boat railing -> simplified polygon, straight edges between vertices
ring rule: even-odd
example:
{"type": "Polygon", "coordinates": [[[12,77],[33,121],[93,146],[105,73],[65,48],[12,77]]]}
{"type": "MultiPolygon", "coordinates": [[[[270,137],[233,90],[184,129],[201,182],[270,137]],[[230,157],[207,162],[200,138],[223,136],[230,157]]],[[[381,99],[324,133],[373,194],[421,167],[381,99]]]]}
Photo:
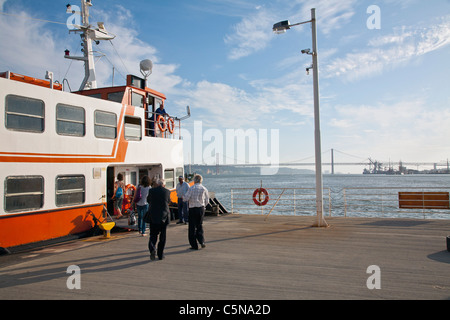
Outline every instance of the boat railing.
{"type": "Polygon", "coordinates": [[[162,114],[154,112],[146,112],[146,119],[145,132],[146,136],[163,138],[168,139],[176,139],[181,140],[181,123],[180,119],[168,116],[161,117],[165,120],[158,121],[158,116],[162,114]],[[173,123],[173,127],[169,127],[172,125],[173,123]]]}
{"type": "MultiPolygon", "coordinates": [[[[337,217],[359,217],[431,219],[450,219],[450,203],[449,199],[450,187],[410,187],[360,187],[344,188],[337,190],[330,188],[323,188],[323,215],[337,217]]],[[[268,194],[258,192],[258,188],[231,188],[231,211],[235,213],[241,213],[271,215],[317,215],[315,188],[265,188],[268,194]]]]}
{"type": "Polygon", "coordinates": [[[411,218],[448,218],[450,213],[449,200],[449,194],[450,188],[440,187],[368,187],[364,188],[346,188],[342,189],[342,202],[335,205],[336,214],[345,216],[372,217],[388,217],[411,218]]]}
{"type": "MultiPolygon", "coordinates": [[[[235,213],[255,213],[265,215],[310,215],[315,214],[316,210],[315,188],[266,188],[267,193],[260,193],[258,188],[231,188],[231,211],[235,213]]],[[[324,211],[331,215],[331,198],[330,189],[324,189],[324,211]]]]}

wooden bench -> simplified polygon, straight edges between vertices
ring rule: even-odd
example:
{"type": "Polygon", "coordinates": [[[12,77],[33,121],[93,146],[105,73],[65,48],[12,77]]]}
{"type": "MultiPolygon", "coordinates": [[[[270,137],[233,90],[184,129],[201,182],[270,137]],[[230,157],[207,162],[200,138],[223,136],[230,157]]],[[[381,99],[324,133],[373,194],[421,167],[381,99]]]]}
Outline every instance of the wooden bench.
{"type": "Polygon", "coordinates": [[[450,209],[449,192],[398,192],[399,204],[399,208],[404,209],[450,209]]]}

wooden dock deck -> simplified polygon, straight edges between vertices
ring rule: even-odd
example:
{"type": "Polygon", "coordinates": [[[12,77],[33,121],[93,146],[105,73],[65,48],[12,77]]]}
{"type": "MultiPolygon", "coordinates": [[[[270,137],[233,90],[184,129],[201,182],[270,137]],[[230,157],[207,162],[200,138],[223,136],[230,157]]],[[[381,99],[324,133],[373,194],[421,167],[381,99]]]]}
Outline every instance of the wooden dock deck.
{"type": "Polygon", "coordinates": [[[354,218],[327,218],[328,228],[311,228],[314,217],[271,216],[265,221],[264,216],[232,214],[218,217],[207,217],[204,222],[206,243],[206,248],[195,251],[189,250],[187,235],[187,226],[171,223],[168,230],[164,261],[150,261],[147,247],[149,238],[139,236],[136,232],[114,233],[109,241],[99,237],[77,240],[18,254],[0,257],[0,299],[108,299],[223,300],[381,299],[450,299],[450,253],[446,248],[446,236],[450,234],[450,220],[421,220],[354,218]],[[79,267],[81,289],[67,289],[67,281],[70,275],[66,269],[73,264],[79,267]],[[366,282],[372,274],[367,272],[368,267],[373,265],[379,266],[380,289],[369,289],[366,282]]]}

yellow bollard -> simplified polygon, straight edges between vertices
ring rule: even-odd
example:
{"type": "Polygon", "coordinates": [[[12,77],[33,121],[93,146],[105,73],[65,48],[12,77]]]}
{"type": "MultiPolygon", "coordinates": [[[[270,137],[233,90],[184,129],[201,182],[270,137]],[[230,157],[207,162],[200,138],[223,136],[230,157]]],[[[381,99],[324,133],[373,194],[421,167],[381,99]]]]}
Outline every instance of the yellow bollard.
{"type": "Polygon", "coordinates": [[[109,237],[110,239],[110,230],[115,226],[115,222],[106,222],[99,225],[100,229],[102,229],[104,232],[104,237],[108,239],[109,237]]]}

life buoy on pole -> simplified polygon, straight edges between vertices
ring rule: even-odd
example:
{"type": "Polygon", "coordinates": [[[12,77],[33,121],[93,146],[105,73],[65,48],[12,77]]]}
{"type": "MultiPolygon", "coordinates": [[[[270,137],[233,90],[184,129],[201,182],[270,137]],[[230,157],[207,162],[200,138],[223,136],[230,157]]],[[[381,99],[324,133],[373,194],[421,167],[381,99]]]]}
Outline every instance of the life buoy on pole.
{"type": "Polygon", "coordinates": [[[268,203],[269,199],[269,195],[266,189],[262,188],[256,188],[253,194],[253,199],[254,203],[258,206],[264,206],[268,203]],[[264,194],[264,198],[263,200],[263,196],[264,194]]]}
{"type": "Polygon", "coordinates": [[[158,115],[157,120],[157,125],[158,127],[161,132],[165,132],[167,129],[167,125],[166,121],[162,115],[158,115]]]}
{"type": "Polygon", "coordinates": [[[167,128],[170,133],[173,134],[175,126],[175,124],[173,118],[169,117],[171,118],[168,118],[167,123],[167,128]]]}

